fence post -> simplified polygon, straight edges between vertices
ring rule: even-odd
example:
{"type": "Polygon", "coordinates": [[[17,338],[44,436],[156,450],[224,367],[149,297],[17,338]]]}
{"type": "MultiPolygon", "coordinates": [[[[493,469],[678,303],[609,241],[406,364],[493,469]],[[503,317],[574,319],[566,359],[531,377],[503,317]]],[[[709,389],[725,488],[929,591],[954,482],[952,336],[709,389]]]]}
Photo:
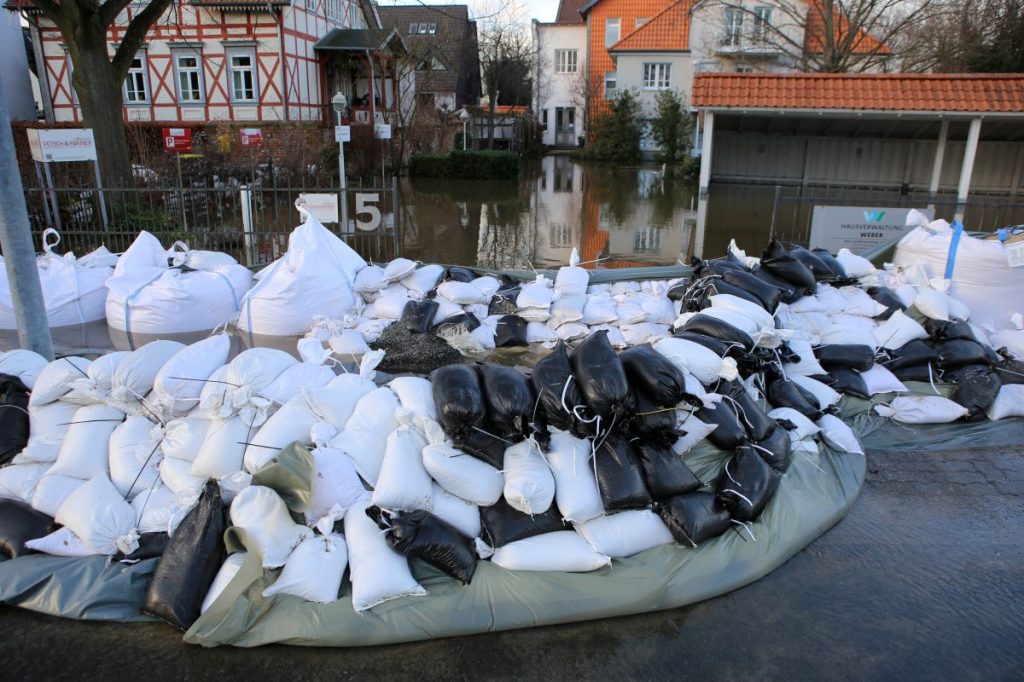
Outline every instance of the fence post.
{"type": "Polygon", "coordinates": [[[400,239],[401,212],[399,198],[399,180],[397,175],[392,175],[392,211],[394,218],[393,234],[394,240],[394,258],[399,257],[400,239]]]}
{"type": "Polygon", "coordinates": [[[254,241],[254,229],[251,198],[252,192],[251,188],[245,184],[240,187],[240,200],[244,239],[244,248],[246,261],[246,265],[251,266],[255,264],[254,241]]]}
{"type": "Polygon", "coordinates": [[[770,230],[770,237],[774,239],[775,235],[776,220],[781,197],[782,187],[781,185],[776,185],[774,189],[774,194],[772,214],[770,230]]]}

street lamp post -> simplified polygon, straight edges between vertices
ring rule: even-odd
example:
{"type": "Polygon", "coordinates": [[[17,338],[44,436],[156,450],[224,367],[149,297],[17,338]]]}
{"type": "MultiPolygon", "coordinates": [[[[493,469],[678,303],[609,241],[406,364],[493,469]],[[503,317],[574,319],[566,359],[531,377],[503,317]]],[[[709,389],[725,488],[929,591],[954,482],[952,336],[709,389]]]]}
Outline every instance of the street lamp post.
{"type": "Polygon", "coordinates": [[[467,124],[470,119],[470,116],[464,108],[460,114],[460,119],[463,125],[463,150],[465,151],[467,148],[467,124]]]}
{"type": "Polygon", "coordinates": [[[347,107],[347,97],[342,93],[338,91],[331,100],[337,119],[337,139],[339,147],[339,165],[340,191],[340,232],[344,233],[348,228],[347,182],[345,169],[344,140],[341,134],[343,117],[343,113],[347,107]]]}

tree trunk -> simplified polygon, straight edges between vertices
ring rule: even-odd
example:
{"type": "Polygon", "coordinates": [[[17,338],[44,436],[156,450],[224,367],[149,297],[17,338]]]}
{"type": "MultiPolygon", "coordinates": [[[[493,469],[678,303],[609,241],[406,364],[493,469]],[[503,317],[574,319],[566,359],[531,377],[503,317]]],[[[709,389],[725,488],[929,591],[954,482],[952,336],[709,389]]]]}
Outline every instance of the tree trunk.
{"type": "Polygon", "coordinates": [[[73,64],[73,83],[86,125],[92,129],[96,142],[103,185],[110,188],[126,188],[134,186],[123,109],[122,83],[117,79],[114,68],[109,59],[105,42],[88,41],[83,44],[68,45],[73,64]]]}

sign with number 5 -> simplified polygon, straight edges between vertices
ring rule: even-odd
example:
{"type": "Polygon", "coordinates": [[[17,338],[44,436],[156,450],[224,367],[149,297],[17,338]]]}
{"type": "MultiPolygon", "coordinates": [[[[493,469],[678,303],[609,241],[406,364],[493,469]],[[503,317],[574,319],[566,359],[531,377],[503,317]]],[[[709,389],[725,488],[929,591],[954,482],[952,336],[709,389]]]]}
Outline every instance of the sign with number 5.
{"type": "Polygon", "coordinates": [[[364,231],[374,231],[380,227],[382,216],[380,210],[375,204],[380,203],[380,197],[379,193],[356,193],[355,198],[357,217],[355,223],[357,228],[364,231]],[[368,216],[369,220],[362,220],[363,216],[368,216]]]}

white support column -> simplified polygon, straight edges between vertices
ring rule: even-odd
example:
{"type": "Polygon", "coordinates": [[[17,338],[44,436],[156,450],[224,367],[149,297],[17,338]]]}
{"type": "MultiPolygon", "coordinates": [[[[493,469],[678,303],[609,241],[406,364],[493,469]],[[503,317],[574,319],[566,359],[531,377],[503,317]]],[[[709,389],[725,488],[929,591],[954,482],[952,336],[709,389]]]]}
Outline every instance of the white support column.
{"type": "MultiPolygon", "coordinates": [[[[936,199],[940,184],[942,168],[944,163],[944,156],[948,138],[949,122],[947,118],[941,121],[939,136],[936,147],[929,189],[929,198],[932,202],[936,199]]],[[[933,202],[929,207],[934,211],[935,205],[933,202]]]]}
{"type": "Polygon", "coordinates": [[[706,225],[708,194],[711,174],[713,137],[714,133],[714,113],[707,110],[704,114],[701,161],[698,191],[698,206],[696,232],[694,243],[694,256],[700,257],[703,253],[704,240],[706,225]]]}
{"type": "Polygon", "coordinates": [[[959,182],[955,219],[962,221],[965,213],[965,206],[969,193],[982,122],[982,118],[976,118],[971,120],[959,182]]]}

